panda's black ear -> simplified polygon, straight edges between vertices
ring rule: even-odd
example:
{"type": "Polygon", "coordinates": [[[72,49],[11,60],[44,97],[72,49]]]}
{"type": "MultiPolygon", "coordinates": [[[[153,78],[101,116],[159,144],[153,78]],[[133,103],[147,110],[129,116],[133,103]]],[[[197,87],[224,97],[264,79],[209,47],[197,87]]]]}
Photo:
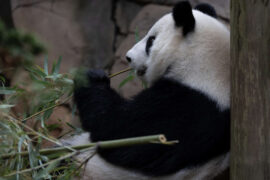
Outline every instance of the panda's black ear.
{"type": "Polygon", "coordinates": [[[182,27],[183,29],[183,34],[184,36],[188,34],[190,32],[194,30],[195,24],[195,19],[192,12],[192,8],[189,2],[187,1],[183,1],[178,3],[174,6],[172,14],[175,22],[176,27],[182,27]]]}
{"type": "Polygon", "coordinates": [[[217,14],[213,6],[210,5],[206,3],[200,3],[202,4],[197,4],[199,5],[195,6],[194,10],[195,9],[204,13],[215,18],[217,18],[217,14]]]}

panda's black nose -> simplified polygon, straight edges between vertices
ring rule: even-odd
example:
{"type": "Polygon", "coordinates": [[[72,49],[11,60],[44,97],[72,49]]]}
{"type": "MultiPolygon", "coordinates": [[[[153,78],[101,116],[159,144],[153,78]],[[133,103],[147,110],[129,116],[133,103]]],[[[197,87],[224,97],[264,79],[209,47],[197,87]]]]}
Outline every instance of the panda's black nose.
{"type": "Polygon", "coordinates": [[[132,60],[129,56],[126,56],[126,60],[130,63],[132,60]]]}

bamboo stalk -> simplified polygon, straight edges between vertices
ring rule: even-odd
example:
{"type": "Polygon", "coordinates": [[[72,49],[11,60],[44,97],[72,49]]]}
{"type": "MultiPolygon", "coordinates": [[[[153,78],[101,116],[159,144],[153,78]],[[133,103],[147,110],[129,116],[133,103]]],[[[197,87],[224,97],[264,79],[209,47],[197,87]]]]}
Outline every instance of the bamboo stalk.
{"type": "Polygon", "coordinates": [[[112,78],[118,75],[131,70],[133,69],[129,67],[130,68],[127,68],[116,73],[114,73],[110,75],[109,74],[109,78],[112,78]]]}
{"type": "MultiPolygon", "coordinates": [[[[80,150],[92,147],[97,146],[101,148],[114,148],[128,146],[140,145],[152,143],[158,143],[166,145],[169,145],[177,143],[176,141],[169,142],[167,141],[165,136],[161,134],[159,135],[154,135],[138,137],[121,139],[115,140],[103,141],[95,143],[91,143],[83,145],[73,146],[69,147],[76,150],[80,150]]],[[[69,152],[72,150],[65,147],[59,147],[57,148],[50,148],[42,149],[38,152],[42,155],[48,155],[54,153],[62,153],[69,152]]],[[[0,159],[6,159],[15,156],[15,155],[26,156],[29,154],[27,151],[24,151],[20,153],[9,153],[1,155],[0,154],[0,159]]]]}

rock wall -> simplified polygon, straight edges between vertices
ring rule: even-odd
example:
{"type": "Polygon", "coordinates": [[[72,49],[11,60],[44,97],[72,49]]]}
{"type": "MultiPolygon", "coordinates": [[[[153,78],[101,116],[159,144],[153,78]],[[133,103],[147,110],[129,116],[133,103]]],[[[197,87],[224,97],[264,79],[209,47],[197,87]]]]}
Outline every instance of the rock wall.
{"type": "MultiPolygon", "coordinates": [[[[49,58],[51,62],[61,56],[63,57],[62,72],[66,72],[72,68],[80,66],[84,66],[94,68],[102,68],[106,69],[110,72],[116,72],[126,67],[125,56],[126,51],[136,43],[135,33],[136,31],[141,39],[157,19],[171,11],[171,7],[180,0],[75,0],[11,0],[12,12],[13,20],[16,27],[35,34],[47,44],[49,58]]],[[[135,94],[142,89],[141,82],[137,80],[127,84],[122,88],[118,90],[118,85],[127,74],[124,74],[117,77],[112,80],[112,86],[125,96],[129,97],[135,94]]],[[[229,22],[229,0],[190,0],[191,4],[195,5],[201,2],[207,2],[213,5],[216,9],[221,20],[229,22]]],[[[41,63],[44,57],[41,57],[39,61],[41,63]]]]}

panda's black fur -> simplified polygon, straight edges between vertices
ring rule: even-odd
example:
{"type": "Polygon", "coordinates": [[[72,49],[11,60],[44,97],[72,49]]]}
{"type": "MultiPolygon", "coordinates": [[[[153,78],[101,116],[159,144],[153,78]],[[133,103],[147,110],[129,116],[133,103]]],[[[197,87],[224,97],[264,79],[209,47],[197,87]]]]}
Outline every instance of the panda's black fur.
{"type": "MultiPolygon", "coordinates": [[[[151,176],[163,176],[171,174],[185,168],[197,167],[229,151],[230,145],[230,109],[220,110],[217,103],[204,94],[181,83],[168,78],[162,78],[156,81],[151,87],[146,89],[131,99],[125,99],[122,97],[110,87],[110,80],[102,70],[92,70],[87,72],[87,77],[89,81],[87,86],[79,87],[75,88],[74,96],[78,109],[82,126],[85,131],[91,132],[91,141],[99,141],[158,134],[164,134],[168,140],[179,140],[178,144],[171,146],[167,146],[155,144],[109,149],[98,149],[99,155],[112,164],[145,174],[151,176]]],[[[176,26],[189,26],[186,32],[192,31],[192,23],[186,22],[186,19],[179,19],[177,9],[192,8],[186,5],[174,8],[173,14],[177,19],[176,26]]]]}
{"type": "Polygon", "coordinates": [[[195,21],[194,17],[192,13],[192,8],[189,2],[185,1],[179,3],[174,6],[172,14],[175,21],[175,25],[178,27],[183,27],[183,34],[184,36],[188,34],[190,32],[194,30],[195,25],[195,21]]]}
{"type": "Polygon", "coordinates": [[[198,5],[194,8],[194,9],[198,10],[206,14],[215,18],[217,18],[217,15],[215,9],[213,7],[206,3],[202,3],[198,5]]]}
{"type": "Polygon", "coordinates": [[[183,168],[191,167],[199,165],[229,151],[230,125],[230,115],[228,110],[221,112],[215,103],[203,94],[184,85],[169,79],[160,79],[151,87],[143,91],[131,100],[124,99],[112,89],[110,87],[109,80],[105,74],[100,71],[90,71],[88,74],[90,84],[86,87],[76,89],[75,94],[75,101],[78,107],[83,128],[87,131],[91,132],[91,141],[96,141],[111,140],[115,139],[158,134],[165,134],[169,140],[179,140],[178,144],[170,146],[159,145],[155,144],[105,150],[99,150],[99,154],[107,161],[126,168],[136,170],[145,174],[155,176],[167,175],[178,171],[183,168]]]}

